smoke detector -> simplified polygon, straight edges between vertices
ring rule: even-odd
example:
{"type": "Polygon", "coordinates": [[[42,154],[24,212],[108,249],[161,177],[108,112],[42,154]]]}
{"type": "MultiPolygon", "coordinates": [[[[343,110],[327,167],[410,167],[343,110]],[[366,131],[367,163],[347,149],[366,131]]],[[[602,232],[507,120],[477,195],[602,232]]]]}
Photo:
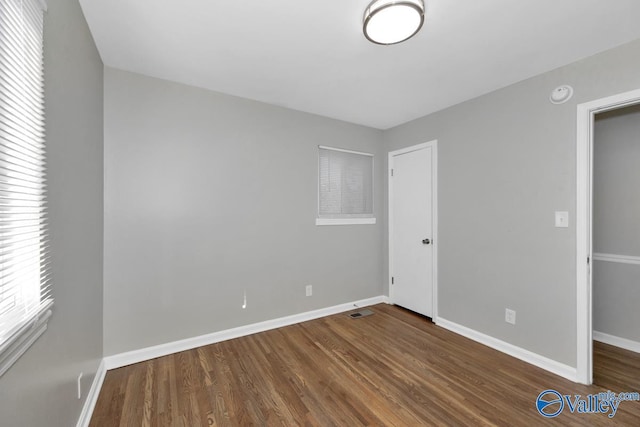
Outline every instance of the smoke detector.
{"type": "Polygon", "coordinates": [[[568,101],[572,97],[573,93],[573,88],[568,85],[561,85],[554,89],[551,93],[549,98],[551,103],[556,104],[562,104],[568,101]]]}

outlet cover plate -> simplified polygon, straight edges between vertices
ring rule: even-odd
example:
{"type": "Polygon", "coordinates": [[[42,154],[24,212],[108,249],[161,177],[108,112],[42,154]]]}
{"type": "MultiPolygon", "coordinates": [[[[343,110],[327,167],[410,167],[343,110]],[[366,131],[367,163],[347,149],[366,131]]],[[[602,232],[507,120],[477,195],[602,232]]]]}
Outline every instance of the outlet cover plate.
{"type": "Polygon", "coordinates": [[[505,308],[505,321],[508,323],[515,325],[516,323],[516,312],[513,310],[507,308],[506,310],[505,308]]]}

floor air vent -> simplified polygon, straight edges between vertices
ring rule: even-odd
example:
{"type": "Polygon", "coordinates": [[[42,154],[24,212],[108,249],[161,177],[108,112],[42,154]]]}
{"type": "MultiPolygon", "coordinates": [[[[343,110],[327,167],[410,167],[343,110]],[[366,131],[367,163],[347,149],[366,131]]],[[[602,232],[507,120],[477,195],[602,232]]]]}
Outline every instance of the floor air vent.
{"type": "Polygon", "coordinates": [[[363,309],[356,312],[350,313],[349,316],[350,317],[355,319],[367,316],[374,314],[373,311],[372,311],[368,309],[363,309]]]}

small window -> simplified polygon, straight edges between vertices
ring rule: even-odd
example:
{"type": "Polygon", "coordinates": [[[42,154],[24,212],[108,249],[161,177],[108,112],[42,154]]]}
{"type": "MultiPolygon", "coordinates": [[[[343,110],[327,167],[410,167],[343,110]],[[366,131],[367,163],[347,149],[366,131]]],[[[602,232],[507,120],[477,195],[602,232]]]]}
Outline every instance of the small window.
{"type": "Polygon", "coordinates": [[[319,146],[319,178],[318,201],[318,216],[316,220],[317,225],[375,224],[376,220],[373,212],[373,166],[374,158],[372,154],[321,146],[319,146]]]}

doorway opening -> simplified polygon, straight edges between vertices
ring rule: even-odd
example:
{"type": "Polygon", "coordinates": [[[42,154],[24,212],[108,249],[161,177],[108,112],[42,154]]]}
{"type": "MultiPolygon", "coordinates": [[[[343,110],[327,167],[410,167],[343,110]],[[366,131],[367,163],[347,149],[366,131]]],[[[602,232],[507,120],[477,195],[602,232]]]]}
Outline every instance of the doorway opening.
{"type": "Polygon", "coordinates": [[[594,262],[593,231],[593,210],[594,135],[595,115],[635,105],[640,104],[640,89],[584,103],[577,106],[577,170],[576,240],[577,318],[577,355],[576,378],[578,382],[585,384],[593,384],[593,266],[594,262]]]}

